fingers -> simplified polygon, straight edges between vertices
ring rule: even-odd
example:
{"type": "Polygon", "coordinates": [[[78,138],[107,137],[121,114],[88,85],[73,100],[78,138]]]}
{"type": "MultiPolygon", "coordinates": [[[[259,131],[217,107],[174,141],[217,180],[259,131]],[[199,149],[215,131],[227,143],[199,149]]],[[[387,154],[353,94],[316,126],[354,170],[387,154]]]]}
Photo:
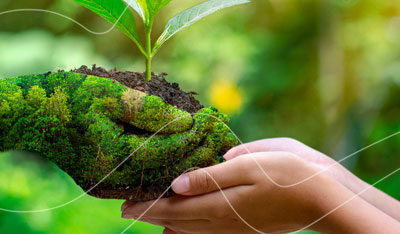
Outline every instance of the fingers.
{"type": "MultiPolygon", "coordinates": [[[[140,218],[149,219],[181,220],[190,220],[209,219],[215,217],[223,217],[233,212],[231,208],[227,204],[227,202],[221,191],[217,191],[200,196],[191,196],[193,197],[176,196],[148,202],[137,203],[124,209],[122,217],[126,219],[136,219],[140,218]]],[[[223,190],[224,194],[230,203],[238,201],[240,197],[247,192],[250,187],[248,186],[238,186],[223,190]]]]}
{"type": "MultiPolygon", "coordinates": [[[[176,165],[176,168],[184,168],[186,169],[196,167],[206,167],[211,165],[215,165],[217,162],[216,156],[221,154],[219,152],[226,150],[224,147],[231,147],[235,145],[227,136],[228,134],[228,129],[220,122],[216,122],[213,129],[207,133],[203,139],[199,142],[197,147],[192,151],[176,165]]],[[[200,135],[199,131],[191,135],[195,138],[189,142],[190,143],[197,139],[198,140],[201,134],[200,135]]],[[[178,147],[184,147],[181,143],[178,147]]],[[[182,170],[180,174],[184,172],[182,170]]],[[[178,176],[179,174],[174,175],[178,176]]]]}
{"type": "Polygon", "coordinates": [[[85,118],[88,122],[87,134],[98,143],[99,143],[102,148],[103,149],[109,152],[113,152],[115,149],[115,139],[123,133],[123,129],[114,122],[110,120],[110,119],[94,110],[90,110],[85,116],[85,118]]]}
{"type": "Polygon", "coordinates": [[[122,212],[122,217],[126,219],[137,219],[142,216],[145,220],[146,218],[157,219],[167,219],[186,220],[197,219],[200,217],[206,217],[206,213],[201,209],[197,209],[202,206],[204,207],[211,208],[211,206],[203,202],[199,202],[196,204],[191,200],[186,200],[181,197],[175,197],[167,198],[163,198],[158,200],[150,201],[146,202],[136,203],[132,205],[128,205],[122,212]]]}
{"type": "Polygon", "coordinates": [[[253,184],[250,176],[244,176],[248,171],[250,167],[248,160],[245,158],[239,158],[236,160],[227,162],[206,168],[202,168],[182,175],[175,179],[172,183],[172,188],[175,193],[183,195],[196,195],[208,193],[217,190],[240,185],[249,185],[253,184]]]}
{"type": "Polygon", "coordinates": [[[255,148],[252,146],[256,145],[256,142],[251,142],[249,143],[241,144],[241,145],[231,148],[228,152],[227,151],[223,157],[227,160],[230,160],[238,156],[255,152],[253,148],[255,148]]]}
{"type": "Polygon", "coordinates": [[[224,156],[225,160],[230,160],[241,155],[252,153],[260,152],[277,151],[284,151],[299,154],[305,153],[309,153],[309,148],[302,144],[302,143],[290,138],[272,138],[268,139],[265,139],[252,142],[243,144],[230,149],[224,156]]]}

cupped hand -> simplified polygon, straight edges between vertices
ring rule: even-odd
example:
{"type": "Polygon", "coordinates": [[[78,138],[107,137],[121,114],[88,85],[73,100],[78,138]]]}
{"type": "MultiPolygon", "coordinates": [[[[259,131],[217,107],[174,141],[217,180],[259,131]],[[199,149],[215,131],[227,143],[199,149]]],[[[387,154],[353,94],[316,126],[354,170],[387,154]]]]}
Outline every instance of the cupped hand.
{"type": "MultiPolygon", "coordinates": [[[[344,186],[368,202],[395,219],[400,221],[400,203],[391,197],[379,190],[371,186],[353,174],[338,162],[324,154],[294,139],[288,138],[273,138],[269,139],[264,139],[240,145],[229,150],[224,157],[226,160],[230,160],[241,155],[249,153],[283,151],[290,152],[299,156],[312,166],[316,167],[320,171],[317,173],[324,173],[344,186]]],[[[350,155],[346,157],[351,157],[351,153],[350,155]]]]}
{"type": "Polygon", "coordinates": [[[348,191],[333,180],[323,174],[318,175],[307,181],[298,185],[284,188],[278,185],[291,185],[303,180],[315,174],[318,170],[296,155],[286,152],[261,152],[240,156],[221,164],[185,174],[177,178],[172,184],[173,191],[181,195],[143,203],[133,203],[127,202],[122,206],[124,218],[133,218],[166,227],[166,232],[189,233],[253,233],[257,230],[264,232],[274,232],[291,231],[303,228],[321,215],[317,203],[332,189],[348,191]],[[259,166],[264,170],[275,183],[265,177],[259,166]],[[318,189],[322,186],[331,188],[326,190],[318,189]]]}
{"type": "Polygon", "coordinates": [[[303,159],[308,163],[320,169],[320,173],[324,173],[334,179],[348,187],[352,187],[349,182],[357,178],[339,163],[322,153],[294,139],[290,138],[271,138],[269,139],[265,139],[243,144],[235,147],[229,150],[224,156],[225,160],[230,160],[241,155],[252,153],[261,152],[274,152],[279,151],[290,152],[297,155],[303,159]]]}
{"type": "Polygon", "coordinates": [[[399,206],[399,202],[381,192],[373,191],[366,197],[375,200],[372,204],[361,198],[340,182],[351,181],[352,176],[347,177],[346,172],[359,179],[343,168],[329,170],[335,162],[324,155],[296,141],[284,138],[266,140],[247,144],[246,149],[258,153],[243,154],[248,150],[242,151],[244,146],[239,146],[231,150],[224,156],[228,161],[221,164],[187,173],[177,178],[172,184],[172,188],[179,196],[141,203],[125,202],[122,207],[122,217],[128,219],[132,218],[165,227],[164,234],[183,233],[280,233],[303,229],[309,229],[327,233],[395,233],[400,227],[396,217],[398,213],[395,208],[399,206]]]}

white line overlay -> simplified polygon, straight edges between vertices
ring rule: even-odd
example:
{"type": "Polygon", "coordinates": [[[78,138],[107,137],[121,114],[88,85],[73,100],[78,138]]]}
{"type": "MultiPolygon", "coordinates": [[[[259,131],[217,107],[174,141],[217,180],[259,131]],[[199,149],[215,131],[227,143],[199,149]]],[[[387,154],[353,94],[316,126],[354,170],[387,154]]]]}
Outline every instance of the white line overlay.
{"type": "MultiPolygon", "coordinates": [[[[88,193],[96,187],[106,179],[139,150],[140,148],[144,147],[144,145],[161,131],[169,125],[184,117],[178,117],[165,125],[152,135],[143,143],[129,155],[103,178],[91,188],[75,198],[65,203],[50,208],[35,210],[12,210],[8,209],[0,208],[0,211],[16,213],[36,213],[45,212],[60,208],[72,203],[78,200],[88,193]]],[[[287,188],[298,185],[326,171],[331,167],[336,165],[345,160],[375,145],[395,136],[400,134],[400,131],[399,131],[369,145],[353,153],[330,165],[316,173],[298,182],[288,185],[283,185],[279,184],[270,177],[261,166],[255,158],[252,158],[269,181],[270,181],[275,185],[282,188],[287,188]]],[[[266,233],[257,229],[250,225],[247,221],[243,219],[240,215],[234,208],[224,193],[219,185],[211,175],[205,170],[200,168],[199,168],[196,167],[187,169],[183,174],[191,170],[195,169],[199,169],[206,173],[214,182],[217,186],[226,201],[231,208],[239,218],[249,227],[256,232],[261,233],[266,233]]],[[[341,207],[369,189],[378,183],[400,170],[400,167],[375,183],[371,185],[340,205],[312,223],[301,229],[302,231],[320,220],[341,207]]],[[[120,233],[124,233],[130,228],[152,208],[172,186],[172,183],[153,203],[153,204],[140,215],[139,218],[132,223],[125,229],[120,233]]],[[[201,115],[206,115],[214,118],[224,124],[246,150],[249,154],[251,152],[240,139],[233,131],[229,126],[216,117],[208,114],[202,113],[197,113],[201,115]]]]}
{"type": "MultiPolygon", "coordinates": [[[[332,167],[339,164],[340,162],[344,161],[373,146],[400,134],[400,131],[398,131],[359,150],[353,153],[330,165],[316,173],[298,182],[288,185],[282,185],[275,182],[265,171],[254,157],[251,157],[269,181],[270,181],[275,185],[282,188],[287,188],[295,186],[307,181],[320,174],[328,170],[332,167]]],[[[330,211],[326,214],[308,225],[299,230],[294,233],[304,230],[316,223],[328,215],[332,213],[349,202],[368,190],[373,187],[380,182],[394,174],[400,170],[400,167],[399,167],[376,182],[361,191],[335,208],[330,211]]],[[[201,168],[191,168],[182,173],[181,175],[191,170],[196,169],[202,170],[204,172],[209,176],[216,185],[220,191],[226,201],[235,214],[237,215],[239,219],[255,232],[263,234],[268,234],[257,229],[250,224],[242,217],[240,215],[233,206],[219,185],[212,176],[205,170],[201,168]]],[[[172,186],[174,182],[144,211],[144,212],[126,228],[119,234],[125,233],[128,230],[148,212],[162,197],[172,186]]],[[[235,137],[250,155],[251,152],[246,146],[233,131],[229,126],[223,123],[235,137]]],[[[213,116],[213,117],[220,121],[220,120],[213,116]]]]}
{"type": "Polygon", "coordinates": [[[68,16],[58,12],[49,10],[41,9],[30,8],[20,9],[16,9],[0,12],[0,16],[12,13],[23,12],[40,12],[47,13],[59,16],[68,20],[76,24],[88,32],[97,35],[103,35],[108,33],[112,31],[116,26],[116,25],[120,20],[129,7],[127,6],[121,14],[115,23],[108,29],[104,31],[101,31],[97,32],[90,29],[74,19],[68,16]]]}
{"type": "MultiPolygon", "coordinates": [[[[68,202],[50,208],[35,210],[13,210],[0,208],[0,211],[16,213],[34,213],[47,212],[56,209],[61,208],[78,200],[95,188],[106,179],[139,150],[143,146],[163,129],[172,123],[177,121],[181,118],[177,118],[164,126],[152,135],[141,145],[128,156],[116,167],[95,185],[75,198],[68,202]]],[[[295,186],[307,181],[320,174],[326,171],[330,168],[351,157],[373,146],[400,134],[400,131],[379,140],[351,154],[332,164],[307,178],[290,185],[281,185],[277,183],[268,175],[255,158],[253,158],[255,162],[266,177],[270,181],[275,185],[282,188],[287,188],[295,186]]],[[[17,9],[0,12],[0,16],[12,13],[23,12],[41,12],[53,14],[64,18],[71,21],[90,33],[97,35],[107,34],[113,30],[129,6],[127,6],[116,21],[108,30],[97,32],[90,29],[70,17],[58,12],[42,9],[33,9],[29,8],[25,9],[17,9]]],[[[326,214],[303,228],[293,233],[296,233],[309,227],[346,204],[375,185],[381,182],[392,175],[398,172],[400,168],[398,168],[371,185],[361,191],[335,208],[330,211],[326,214]]],[[[182,174],[194,169],[199,169],[205,172],[215,183],[228,204],[239,218],[251,229],[258,233],[265,233],[255,228],[242,218],[232,205],[221,188],[215,180],[206,170],[194,167],[187,170],[182,174]]],[[[141,216],[120,233],[125,233],[130,228],[151,209],[172,186],[172,183],[161,195],[158,199],[155,200],[149,208],[140,215],[141,216]]],[[[228,126],[220,120],[214,116],[209,115],[212,117],[223,123],[235,137],[246,150],[249,154],[251,152],[228,126]]],[[[198,113],[204,115],[208,115],[203,113],[198,113]]]]}

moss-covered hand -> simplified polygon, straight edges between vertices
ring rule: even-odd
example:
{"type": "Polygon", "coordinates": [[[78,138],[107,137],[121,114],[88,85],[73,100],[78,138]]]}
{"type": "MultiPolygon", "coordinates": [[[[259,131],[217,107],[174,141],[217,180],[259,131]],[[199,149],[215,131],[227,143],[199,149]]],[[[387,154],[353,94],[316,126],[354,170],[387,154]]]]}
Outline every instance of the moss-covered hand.
{"type": "Polygon", "coordinates": [[[237,143],[225,124],[229,119],[214,108],[204,108],[193,115],[165,103],[161,98],[128,88],[110,79],[69,72],[22,76],[14,78],[0,79],[0,151],[19,150],[37,152],[56,164],[73,178],[75,182],[90,194],[98,197],[135,200],[147,200],[156,198],[168,187],[173,179],[190,167],[204,167],[218,163],[218,158],[237,143]],[[104,181],[94,188],[92,187],[106,176],[104,181]],[[127,157],[129,157],[123,164],[118,167],[127,157]]]}

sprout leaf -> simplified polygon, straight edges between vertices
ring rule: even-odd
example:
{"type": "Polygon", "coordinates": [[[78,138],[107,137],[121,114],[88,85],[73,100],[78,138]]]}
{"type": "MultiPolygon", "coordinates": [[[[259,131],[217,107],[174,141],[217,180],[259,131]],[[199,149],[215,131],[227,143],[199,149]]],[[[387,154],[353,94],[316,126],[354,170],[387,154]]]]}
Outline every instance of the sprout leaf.
{"type": "Polygon", "coordinates": [[[209,0],[186,10],[177,15],[168,21],[168,22],[163,33],[159,38],[156,43],[153,51],[156,52],[162,44],[178,32],[187,27],[193,24],[199,20],[219,10],[233,6],[242,4],[250,2],[250,0],[209,0]]]}
{"type": "Polygon", "coordinates": [[[146,59],[146,80],[151,81],[151,67],[152,59],[158,51],[162,44],[178,32],[205,17],[219,10],[230,7],[250,2],[250,0],[209,0],[184,11],[169,20],[163,32],[153,46],[151,38],[152,29],[155,17],[171,0],[73,0],[81,5],[91,10],[113,24],[131,39],[137,46],[146,59]],[[142,45],[136,29],[135,19],[128,7],[130,7],[137,12],[143,21],[145,28],[145,46],[142,45]]]}
{"type": "Polygon", "coordinates": [[[117,27],[120,30],[136,43],[139,48],[143,52],[143,47],[141,44],[136,28],[135,21],[134,17],[132,13],[125,4],[121,1],[99,0],[74,0],[79,4],[89,9],[117,27]]]}

